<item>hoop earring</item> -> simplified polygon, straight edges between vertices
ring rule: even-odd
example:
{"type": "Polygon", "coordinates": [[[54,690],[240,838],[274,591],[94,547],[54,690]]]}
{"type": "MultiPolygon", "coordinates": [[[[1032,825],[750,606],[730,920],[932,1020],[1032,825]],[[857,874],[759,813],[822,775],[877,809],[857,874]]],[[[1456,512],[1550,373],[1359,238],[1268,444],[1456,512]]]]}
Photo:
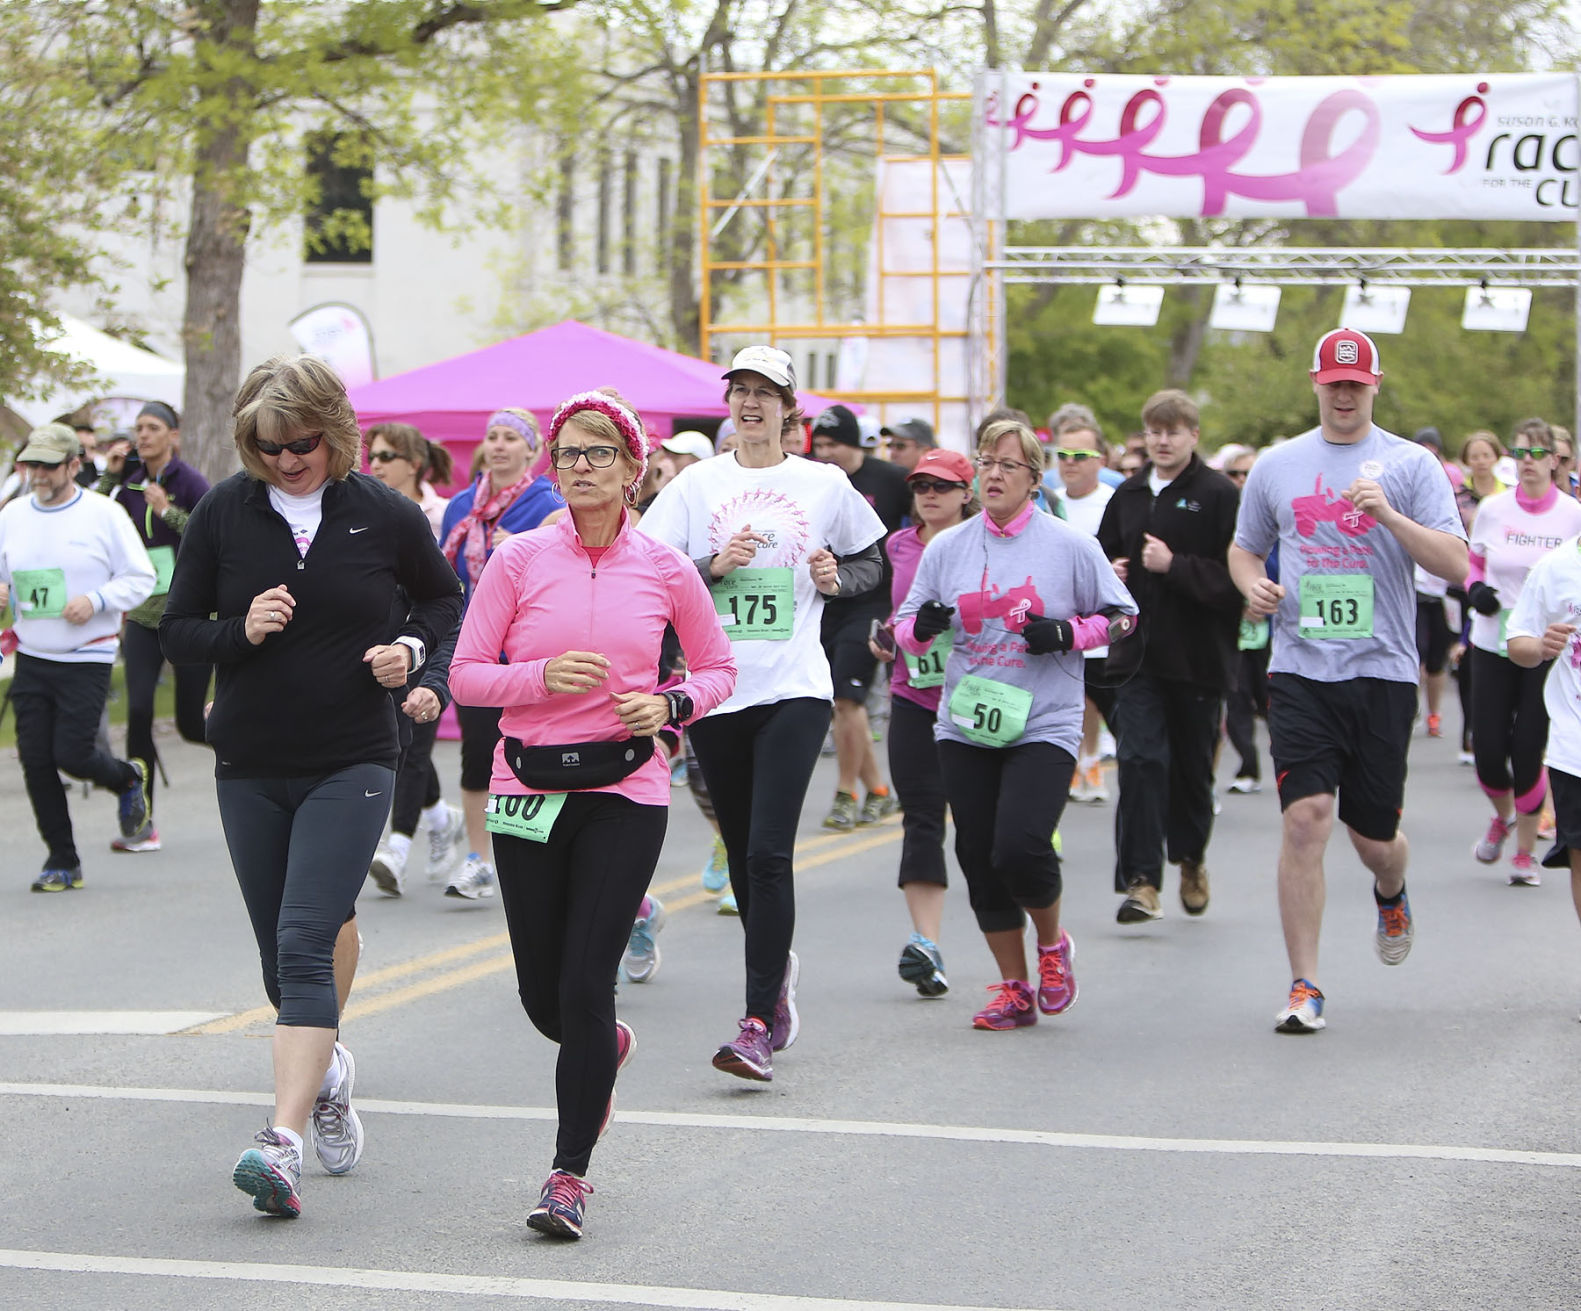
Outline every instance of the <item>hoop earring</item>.
{"type": "Polygon", "coordinates": [[[553,500],[562,506],[567,504],[557,480],[550,480],[551,493],[553,500]]]}
{"type": "Polygon", "coordinates": [[[630,484],[625,489],[623,495],[623,499],[629,508],[635,508],[638,497],[638,488],[637,484],[630,484]]]}

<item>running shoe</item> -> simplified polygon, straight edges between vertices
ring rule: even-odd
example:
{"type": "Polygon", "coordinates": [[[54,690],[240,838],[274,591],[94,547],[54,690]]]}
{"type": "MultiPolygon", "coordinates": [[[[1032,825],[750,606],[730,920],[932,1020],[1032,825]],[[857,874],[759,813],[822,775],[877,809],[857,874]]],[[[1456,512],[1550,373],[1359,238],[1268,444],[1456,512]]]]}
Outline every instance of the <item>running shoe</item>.
{"type": "Polygon", "coordinates": [[[733,892],[724,894],[717,903],[717,914],[725,916],[739,916],[740,912],[736,897],[733,892]]]}
{"type": "Polygon", "coordinates": [[[1414,936],[1414,923],[1406,893],[1403,889],[1396,904],[1391,906],[1379,902],[1374,944],[1380,960],[1387,965],[1397,965],[1404,961],[1411,949],[1414,936]]]}
{"type": "Polygon", "coordinates": [[[1033,1025],[1038,1021],[1031,987],[1021,980],[1006,980],[998,984],[988,985],[988,990],[994,995],[990,1003],[973,1017],[972,1025],[975,1029],[1000,1031],[1033,1025]]]}
{"type": "Polygon", "coordinates": [[[1208,905],[1210,894],[1208,873],[1202,861],[1183,860],[1180,864],[1180,879],[1179,894],[1183,909],[1190,915],[1198,916],[1204,913],[1208,905]]]}
{"type": "Polygon", "coordinates": [[[716,835],[710,855],[702,871],[702,884],[707,892],[718,893],[724,890],[729,882],[728,854],[722,837],[716,835]]]}
{"type": "Polygon", "coordinates": [[[899,975],[906,982],[914,985],[919,995],[930,1000],[947,994],[948,986],[940,949],[934,942],[918,933],[914,932],[900,955],[898,966],[899,975]]]}
{"type": "Polygon", "coordinates": [[[325,1083],[316,1099],[311,1118],[315,1151],[325,1170],[334,1176],[348,1173],[359,1161],[363,1148],[363,1131],[360,1119],[350,1103],[355,1074],[355,1063],[349,1050],[337,1040],[325,1083]]]}
{"type": "Polygon", "coordinates": [[[881,792],[869,791],[866,795],[856,821],[858,825],[869,825],[877,823],[896,811],[898,803],[892,789],[886,789],[881,792]]]}
{"type": "Polygon", "coordinates": [[[244,1151],[233,1170],[233,1181],[236,1187],[252,1195],[254,1208],[267,1214],[297,1219],[301,1212],[300,1180],[302,1163],[300,1151],[283,1135],[270,1126],[255,1135],[257,1146],[244,1151]]]}
{"type": "Polygon", "coordinates": [[[687,786],[688,765],[684,754],[677,753],[671,761],[669,767],[670,785],[675,788],[687,786]]]}
{"type": "Polygon", "coordinates": [[[715,1068],[745,1079],[767,1082],[772,1080],[772,1046],[769,1031],[756,1017],[747,1017],[739,1021],[739,1036],[720,1047],[712,1059],[715,1068]]]}
{"type": "Polygon", "coordinates": [[[407,858],[407,852],[399,852],[386,842],[381,841],[370,863],[369,876],[382,893],[392,897],[400,897],[404,891],[404,871],[407,858]]]}
{"type": "Polygon", "coordinates": [[[656,975],[663,959],[656,938],[666,921],[667,916],[661,901],[651,895],[645,896],[639,914],[631,929],[627,948],[621,962],[621,968],[628,982],[636,984],[650,982],[656,975]]]}
{"type": "Polygon", "coordinates": [[[1068,792],[1068,799],[1071,803],[1084,804],[1091,800],[1085,772],[1078,767],[1073,773],[1068,792]]]}
{"type": "Polygon", "coordinates": [[[788,953],[787,963],[774,1013],[771,1045],[772,1051],[782,1051],[793,1045],[799,1034],[799,1013],[795,1004],[796,989],[799,978],[799,959],[793,950],[788,953]]]}
{"type": "Polygon", "coordinates": [[[1426,722],[1426,735],[1430,738],[1438,738],[1442,737],[1441,724],[1441,714],[1428,714],[1426,722]]]}
{"type": "Polygon", "coordinates": [[[427,827],[429,848],[428,865],[428,879],[433,883],[446,881],[465,857],[467,845],[467,835],[464,812],[456,806],[441,801],[442,822],[429,821],[427,827]]]}
{"type": "Polygon", "coordinates": [[[110,845],[112,851],[124,853],[138,853],[159,851],[162,845],[157,830],[149,818],[132,836],[113,836],[110,845]]]}
{"type": "MultiPolygon", "coordinates": [[[[617,1060],[615,1073],[617,1078],[634,1053],[637,1044],[634,1032],[629,1025],[617,1019],[615,1023],[617,1060]]],[[[601,1123],[598,1138],[602,1139],[608,1131],[615,1112],[616,1102],[615,1089],[612,1087],[605,1114],[601,1123]]]]}
{"type": "Polygon", "coordinates": [[[1293,981],[1286,1007],[1276,1015],[1276,1032],[1299,1034],[1313,1033],[1325,1027],[1326,1022],[1323,1017],[1324,995],[1307,980],[1299,978],[1293,981]]]}
{"type": "Polygon", "coordinates": [[[1123,924],[1143,923],[1161,918],[1162,912],[1160,907],[1158,890],[1144,880],[1136,880],[1129,884],[1127,893],[1117,912],[1116,921],[1123,924]]]}
{"type": "Polygon", "coordinates": [[[1229,793],[1237,795],[1247,795],[1260,793],[1263,789],[1260,780],[1251,776],[1243,775],[1236,777],[1228,787],[1229,793]]]}
{"type": "Polygon", "coordinates": [[[1069,1009],[1077,999],[1079,990],[1073,974],[1074,946],[1068,932],[1062,929],[1059,940],[1053,947],[1038,947],[1039,986],[1037,996],[1039,1010],[1048,1015],[1060,1014],[1069,1009]]]}
{"type": "Polygon", "coordinates": [[[1474,753],[1468,750],[1463,750],[1458,753],[1457,760],[1459,765],[1464,766],[1470,766],[1474,765],[1475,761],[1474,753]]]}
{"type": "Polygon", "coordinates": [[[73,889],[79,889],[84,885],[80,866],[72,867],[46,867],[30,886],[33,892],[57,892],[73,889]]]}
{"type": "Polygon", "coordinates": [[[1473,854],[1476,860],[1485,864],[1496,864],[1501,856],[1506,841],[1515,828],[1514,820],[1507,822],[1495,814],[1483,839],[1474,846],[1473,854]]]}
{"type": "Polygon", "coordinates": [[[530,1212],[526,1223],[532,1229],[553,1237],[575,1240],[581,1238],[585,1214],[585,1197],[595,1190],[587,1180],[565,1171],[554,1170],[543,1187],[538,1205],[530,1212]]]}
{"type": "Polygon", "coordinates": [[[1507,879],[1508,885],[1536,887],[1541,885],[1541,870],[1531,853],[1517,851],[1513,857],[1507,879]]]}
{"type": "Polygon", "coordinates": [[[822,828],[838,831],[848,831],[854,828],[858,821],[858,804],[854,794],[843,791],[837,791],[831,809],[822,822],[822,828]]]}
{"type": "Polygon", "coordinates": [[[148,819],[150,806],[148,768],[145,762],[139,759],[133,759],[128,762],[134,771],[136,777],[118,794],[118,818],[121,835],[129,840],[140,831],[148,819]]]}
{"type": "Polygon", "coordinates": [[[1556,818],[1551,805],[1544,804],[1539,816],[1538,839],[1551,842],[1556,840],[1556,818]]]}
{"type": "Polygon", "coordinates": [[[1091,804],[1106,804],[1110,798],[1110,793],[1105,780],[1101,764],[1095,761],[1084,773],[1085,800],[1091,804]]]}
{"type": "Polygon", "coordinates": [[[452,878],[445,890],[445,895],[475,900],[482,898],[492,897],[495,893],[497,881],[493,866],[473,853],[469,853],[460,872],[452,878]]]}

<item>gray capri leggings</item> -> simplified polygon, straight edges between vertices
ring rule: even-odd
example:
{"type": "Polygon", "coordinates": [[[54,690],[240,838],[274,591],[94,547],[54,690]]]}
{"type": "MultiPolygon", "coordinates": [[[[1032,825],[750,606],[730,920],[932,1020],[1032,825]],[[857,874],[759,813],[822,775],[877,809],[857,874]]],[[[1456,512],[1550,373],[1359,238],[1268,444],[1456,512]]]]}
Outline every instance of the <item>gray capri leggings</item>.
{"type": "Polygon", "coordinates": [[[322,777],[218,779],[218,805],[230,855],[259,948],[265,989],[282,1025],[335,1029],[339,1020],[333,969],[333,950],[338,933],[353,908],[390,809],[395,773],[388,767],[361,763],[322,777]]]}

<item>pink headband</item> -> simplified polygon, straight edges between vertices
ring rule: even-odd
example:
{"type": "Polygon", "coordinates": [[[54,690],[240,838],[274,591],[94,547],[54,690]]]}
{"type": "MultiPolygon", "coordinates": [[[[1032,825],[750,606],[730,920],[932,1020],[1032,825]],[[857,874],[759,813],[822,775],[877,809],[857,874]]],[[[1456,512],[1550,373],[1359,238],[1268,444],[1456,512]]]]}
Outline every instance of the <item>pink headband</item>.
{"type": "Polygon", "coordinates": [[[490,415],[485,426],[485,432],[495,426],[506,426],[516,431],[526,439],[529,444],[535,447],[541,439],[534,426],[521,416],[506,410],[501,410],[490,415]]]}
{"type": "Polygon", "coordinates": [[[549,446],[553,446],[564,424],[576,413],[586,410],[596,411],[613,422],[626,444],[628,454],[638,466],[637,474],[629,485],[629,490],[635,490],[641,483],[645,475],[648,461],[648,445],[640,419],[633,411],[603,392],[591,391],[576,394],[563,401],[552,416],[549,432],[549,446]]]}

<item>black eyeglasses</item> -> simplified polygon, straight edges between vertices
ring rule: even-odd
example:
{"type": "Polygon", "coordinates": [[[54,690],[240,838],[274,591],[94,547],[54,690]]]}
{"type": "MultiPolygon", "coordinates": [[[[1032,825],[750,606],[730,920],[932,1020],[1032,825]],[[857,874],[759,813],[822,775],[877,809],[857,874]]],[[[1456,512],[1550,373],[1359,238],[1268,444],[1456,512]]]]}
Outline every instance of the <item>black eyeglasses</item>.
{"type": "Polygon", "coordinates": [[[278,456],[283,452],[288,451],[294,455],[305,456],[315,451],[323,441],[323,433],[316,433],[291,442],[280,444],[266,442],[260,439],[255,439],[255,445],[259,454],[272,457],[278,456]]]}
{"type": "Polygon", "coordinates": [[[613,465],[619,453],[619,448],[611,445],[596,445],[587,447],[556,446],[552,453],[552,463],[557,470],[568,470],[573,469],[579,459],[585,456],[590,467],[594,469],[608,468],[613,465]]]}
{"type": "Polygon", "coordinates": [[[1554,449],[1537,446],[1524,447],[1520,446],[1513,446],[1508,450],[1511,457],[1518,461],[1527,457],[1534,459],[1542,459],[1556,453],[1554,449]]]}
{"type": "Polygon", "coordinates": [[[386,463],[400,459],[405,459],[405,455],[393,450],[379,450],[369,452],[369,458],[371,462],[386,463]]]}
{"type": "Polygon", "coordinates": [[[1033,466],[1020,462],[1011,460],[1001,460],[988,457],[978,457],[975,461],[977,467],[985,472],[991,472],[997,468],[1008,474],[1012,474],[1017,471],[1034,472],[1033,466]]]}
{"type": "Polygon", "coordinates": [[[921,478],[909,480],[909,485],[914,493],[927,493],[942,494],[959,490],[964,490],[966,485],[959,482],[921,478]]]}

